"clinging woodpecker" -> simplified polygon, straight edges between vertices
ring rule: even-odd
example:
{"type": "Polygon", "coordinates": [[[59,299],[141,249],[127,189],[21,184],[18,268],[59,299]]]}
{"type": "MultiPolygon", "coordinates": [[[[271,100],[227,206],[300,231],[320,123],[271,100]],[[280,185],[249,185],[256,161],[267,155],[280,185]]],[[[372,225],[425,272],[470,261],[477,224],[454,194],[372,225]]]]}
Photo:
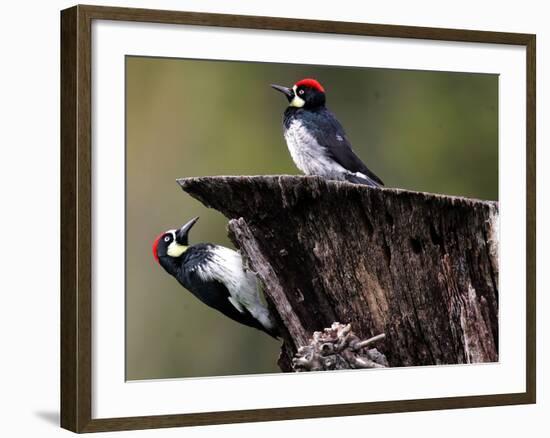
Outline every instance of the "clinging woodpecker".
{"type": "Polygon", "coordinates": [[[278,332],[266,306],[261,300],[259,285],[254,274],[244,270],[240,254],[233,250],[225,247],[208,243],[189,245],[188,234],[193,225],[197,222],[198,216],[185,224],[180,228],[167,231],[162,234],[153,242],[153,254],[158,263],[183,286],[204,303],[240,323],[263,331],[274,337],[278,337],[278,332]]]}
{"type": "Polygon", "coordinates": [[[284,129],[284,137],[293,160],[297,167],[307,175],[316,175],[333,180],[342,180],[377,187],[383,186],[383,181],[371,171],[367,167],[354,152],[344,130],[332,112],[325,107],[325,90],[317,80],[308,78],[299,81],[291,88],[275,85],[270,86],[287,97],[289,104],[284,113],[283,125],[284,129]]]}

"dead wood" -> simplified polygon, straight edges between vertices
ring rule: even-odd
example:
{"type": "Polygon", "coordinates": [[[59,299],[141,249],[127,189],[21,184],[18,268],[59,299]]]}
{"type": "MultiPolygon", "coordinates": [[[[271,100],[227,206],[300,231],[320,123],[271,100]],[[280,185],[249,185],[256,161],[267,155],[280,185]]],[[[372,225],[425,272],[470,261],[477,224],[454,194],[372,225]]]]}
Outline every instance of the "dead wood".
{"type": "Polygon", "coordinates": [[[292,367],[292,358],[299,348],[307,345],[315,331],[321,331],[337,321],[351,325],[357,336],[363,340],[385,332],[386,339],[379,346],[391,366],[403,366],[498,361],[498,204],[493,202],[392,189],[378,189],[304,176],[189,177],[178,181],[185,191],[206,205],[220,211],[229,218],[230,237],[243,254],[263,284],[268,302],[280,324],[284,342],[279,366],[288,372],[292,367]]]}

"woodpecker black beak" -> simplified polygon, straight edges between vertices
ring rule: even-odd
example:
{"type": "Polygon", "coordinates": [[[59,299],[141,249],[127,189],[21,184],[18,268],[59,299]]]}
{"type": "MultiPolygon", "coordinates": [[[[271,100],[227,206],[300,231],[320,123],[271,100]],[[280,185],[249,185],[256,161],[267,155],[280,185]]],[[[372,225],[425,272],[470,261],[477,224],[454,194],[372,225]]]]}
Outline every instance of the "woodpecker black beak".
{"type": "Polygon", "coordinates": [[[199,217],[195,217],[182,226],[176,233],[176,238],[177,242],[183,245],[187,245],[188,243],[188,233],[195,223],[198,221],[199,217]]]}
{"type": "Polygon", "coordinates": [[[290,88],[273,84],[271,84],[271,87],[276,90],[284,94],[290,102],[294,97],[294,92],[292,88],[290,88]]]}

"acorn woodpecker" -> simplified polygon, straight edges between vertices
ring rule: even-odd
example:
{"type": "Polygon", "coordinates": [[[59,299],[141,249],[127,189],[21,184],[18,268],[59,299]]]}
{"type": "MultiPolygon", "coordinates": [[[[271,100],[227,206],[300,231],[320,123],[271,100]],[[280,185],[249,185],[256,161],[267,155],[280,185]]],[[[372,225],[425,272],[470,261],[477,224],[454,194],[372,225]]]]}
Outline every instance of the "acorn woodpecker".
{"type": "Polygon", "coordinates": [[[266,306],[261,299],[259,285],[254,274],[244,270],[241,255],[234,250],[221,246],[208,243],[189,245],[188,240],[188,232],[198,220],[197,216],[178,229],[169,230],[158,236],[153,245],[153,255],[157,262],[182,285],[201,301],[239,323],[261,330],[276,338],[278,334],[275,324],[266,306]]]}
{"type": "Polygon", "coordinates": [[[333,180],[342,180],[377,187],[383,186],[383,181],[371,171],[367,167],[354,152],[344,130],[332,112],[325,107],[325,90],[317,80],[308,78],[299,81],[291,88],[278,85],[270,85],[276,90],[283,93],[290,103],[284,113],[283,125],[284,129],[284,137],[293,160],[297,167],[307,175],[316,175],[333,180]]]}

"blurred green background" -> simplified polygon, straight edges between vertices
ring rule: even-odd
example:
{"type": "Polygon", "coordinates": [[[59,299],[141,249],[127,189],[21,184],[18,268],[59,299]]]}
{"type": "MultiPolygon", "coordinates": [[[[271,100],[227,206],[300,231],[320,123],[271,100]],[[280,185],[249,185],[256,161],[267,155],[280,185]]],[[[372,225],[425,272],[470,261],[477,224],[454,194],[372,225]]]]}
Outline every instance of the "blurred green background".
{"type": "Polygon", "coordinates": [[[282,116],[287,99],[269,87],[270,82],[290,86],[303,77],[317,78],[327,90],[327,104],[342,123],[357,153],[384,182],[386,186],[496,200],[498,195],[498,79],[496,75],[235,62],[126,57],[126,151],[127,205],[126,375],[128,380],[279,372],[276,364],[280,344],[261,332],[238,324],[202,304],[183,288],[153,260],[151,245],[156,236],[166,230],[180,226],[194,216],[201,216],[191,233],[191,243],[210,242],[233,247],[226,235],[226,218],[186,195],[175,182],[178,177],[207,175],[276,174],[297,174],[282,135],[282,116]]]}

